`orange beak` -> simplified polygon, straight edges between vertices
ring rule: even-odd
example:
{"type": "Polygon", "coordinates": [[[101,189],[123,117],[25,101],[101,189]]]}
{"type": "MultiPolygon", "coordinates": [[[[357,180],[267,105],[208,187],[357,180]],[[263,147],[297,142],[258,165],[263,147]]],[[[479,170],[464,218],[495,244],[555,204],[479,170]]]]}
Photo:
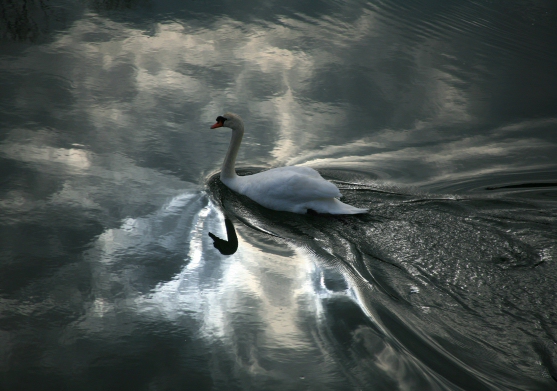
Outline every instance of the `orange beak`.
{"type": "Polygon", "coordinates": [[[217,122],[209,128],[213,129],[218,128],[223,126],[223,123],[221,122],[217,122]]]}

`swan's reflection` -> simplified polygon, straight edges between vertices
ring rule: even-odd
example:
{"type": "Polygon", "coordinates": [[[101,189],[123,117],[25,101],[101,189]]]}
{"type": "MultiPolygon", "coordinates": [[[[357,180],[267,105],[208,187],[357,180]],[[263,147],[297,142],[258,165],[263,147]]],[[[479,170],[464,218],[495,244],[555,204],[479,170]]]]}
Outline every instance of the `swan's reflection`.
{"type": "Polygon", "coordinates": [[[238,240],[236,232],[233,224],[229,218],[225,218],[225,223],[227,235],[227,240],[222,239],[210,232],[208,234],[213,241],[214,246],[221,254],[226,255],[232,255],[237,251],[238,247],[238,240]]]}

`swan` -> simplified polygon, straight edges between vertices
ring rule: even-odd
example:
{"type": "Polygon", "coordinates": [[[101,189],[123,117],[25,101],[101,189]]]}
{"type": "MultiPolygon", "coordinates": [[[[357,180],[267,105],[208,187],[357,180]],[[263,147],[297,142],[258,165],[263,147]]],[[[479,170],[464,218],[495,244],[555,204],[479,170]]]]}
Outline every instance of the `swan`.
{"type": "Polygon", "coordinates": [[[343,203],[336,198],[342,196],[338,188],[332,183],[326,180],[315,170],[309,167],[295,166],[280,167],[257,173],[252,175],[238,176],[235,170],[235,163],[244,132],[244,123],[239,115],[232,113],[227,113],[216,118],[216,123],[209,128],[214,129],[223,127],[232,129],[231,140],[222,167],[220,179],[226,186],[236,192],[246,196],[264,207],[278,211],[294,212],[299,214],[312,213],[337,214],[353,214],[366,213],[368,209],[362,209],[343,203]]]}

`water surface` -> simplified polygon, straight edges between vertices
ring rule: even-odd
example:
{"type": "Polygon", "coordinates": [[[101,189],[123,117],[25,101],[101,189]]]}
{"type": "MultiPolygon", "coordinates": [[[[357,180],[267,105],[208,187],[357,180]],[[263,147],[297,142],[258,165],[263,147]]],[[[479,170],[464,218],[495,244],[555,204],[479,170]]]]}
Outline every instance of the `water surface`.
{"type": "Polygon", "coordinates": [[[549,390],[557,388],[557,317],[555,301],[557,242],[557,5],[545,0],[488,1],[258,2],[203,2],[95,1],[83,2],[45,1],[0,4],[0,389],[259,390],[549,390]],[[273,212],[225,188],[217,177],[229,140],[228,130],[209,130],[215,118],[230,110],[243,116],[247,128],[238,160],[241,175],[285,165],[309,165],[340,187],[345,202],[370,210],[364,215],[339,218],[273,212]],[[215,248],[209,233],[227,239],[225,220],[238,241],[226,255],[215,248]]]}

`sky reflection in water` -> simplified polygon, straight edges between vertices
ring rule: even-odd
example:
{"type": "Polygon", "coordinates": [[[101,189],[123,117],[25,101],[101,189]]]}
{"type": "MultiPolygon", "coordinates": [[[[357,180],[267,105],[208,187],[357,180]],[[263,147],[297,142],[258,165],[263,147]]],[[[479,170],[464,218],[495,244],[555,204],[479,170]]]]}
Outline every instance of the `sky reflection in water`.
{"type": "Polygon", "coordinates": [[[29,16],[13,3],[4,15],[20,17],[20,25],[5,23],[0,30],[6,43],[0,50],[0,160],[3,186],[0,190],[0,388],[145,389],[315,389],[551,389],[557,376],[553,301],[555,245],[555,195],[552,187],[503,187],[508,185],[555,182],[557,137],[556,8],[547,2],[385,2],[243,3],[234,7],[224,3],[106,3],[94,1],[80,5],[61,3],[59,8],[29,4],[29,16]],[[247,124],[238,164],[256,170],[290,164],[310,165],[337,183],[354,206],[373,208],[366,217],[337,220],[272,214],[228,192],[207,179],[219,169],[230,138],[227,131],[208,130],[215,117],[227,111],[238,112],[247,124]],[[230,218],[238,233],[238,249],[228,257],[218,253],[208,232],[225,239],[224,217],[230,218]]]}

